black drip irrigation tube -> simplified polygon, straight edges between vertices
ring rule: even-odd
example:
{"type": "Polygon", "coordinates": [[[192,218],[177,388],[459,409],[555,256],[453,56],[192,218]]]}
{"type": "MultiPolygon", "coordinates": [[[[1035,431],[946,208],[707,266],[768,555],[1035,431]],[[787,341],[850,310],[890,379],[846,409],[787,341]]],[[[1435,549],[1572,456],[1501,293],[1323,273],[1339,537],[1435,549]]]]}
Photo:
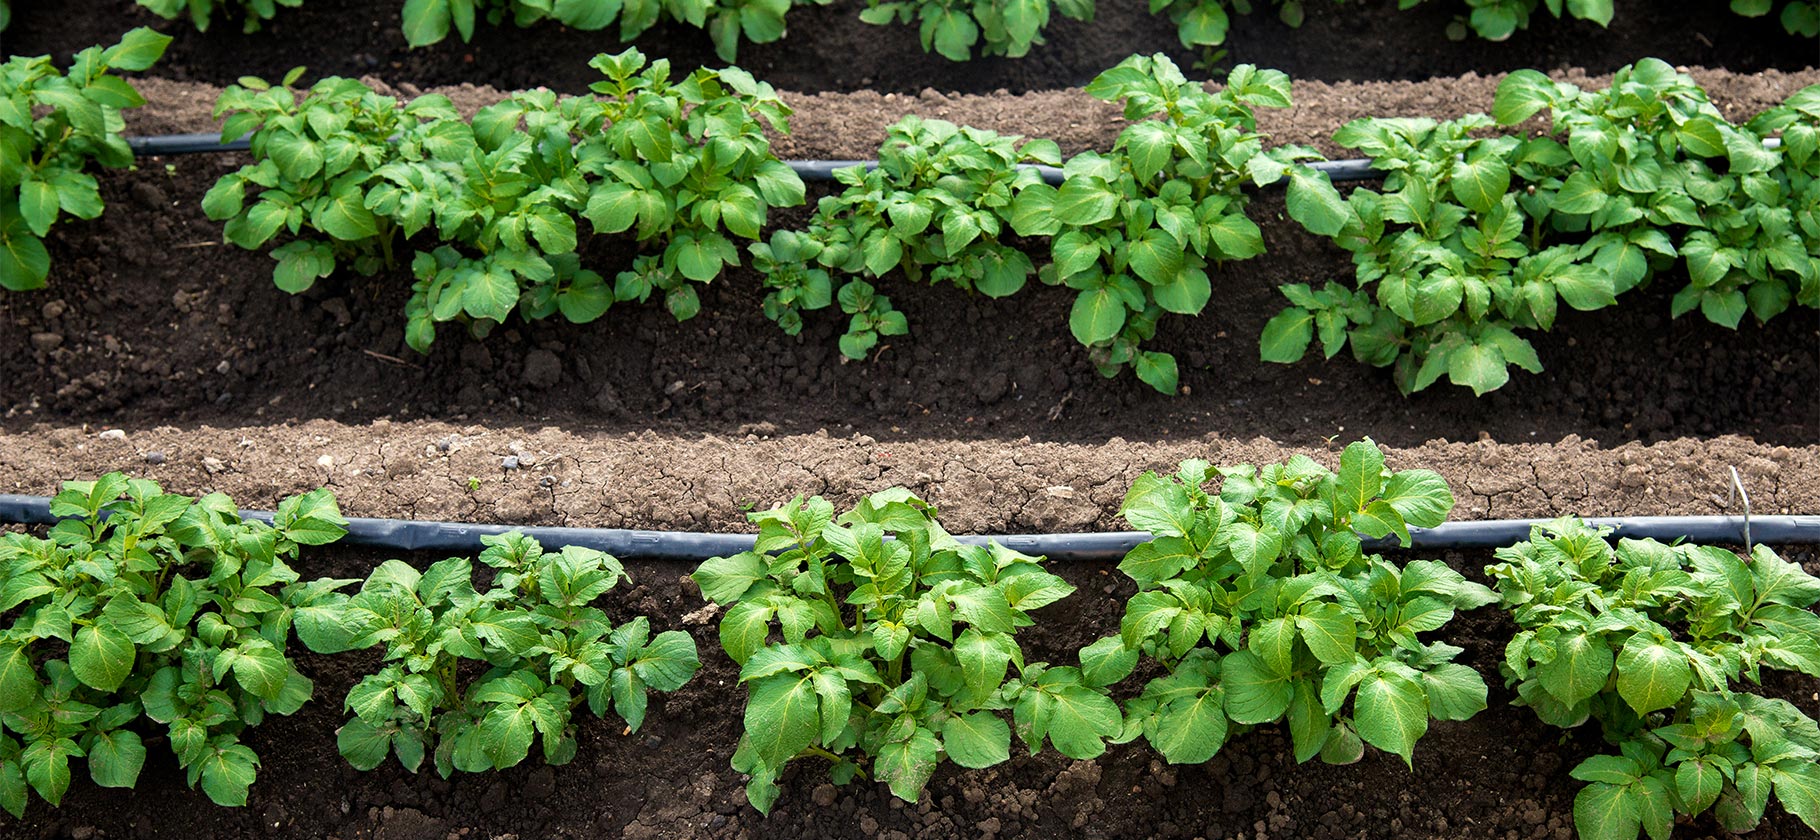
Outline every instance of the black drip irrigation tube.
{"type": "MultiPolygon", "coordinates": [[[[135,155],[146,157],[173,155],[223,153],[249,150],[249,138],[225,142],[213,133],[132,137],[126,138],[135,155]]],[[[1307,164],[1310,168],[1327,173],[1331,180],[1344,182],[1381,179],[1384,174],[1372,168],[1370,161],[1363,158],[1333,161],[1318,161],[1307,164]]],[[[832,181],[836,170],[858,165],[875,168],[878,161],[860,160],[807,161],[783,161],[805,181],[832,181]]],[[[1057,167],[1037,165],[1020,165],[1037,170],[1049,184],[1060,184],[1063,180],[1062,170],[1057,167]]]]}
{"type": "MultiPolygon", "coordinates": [[[[475,554],[484,548],[480,537],[520,531],[551,549],[570,545],[595,549],[626,559],[698,562],[751,550],[756,537],[740,534],[497,525],[350,517],[346,535],[338,544],[395,550],[475,554]]],[[[1820,515],[1774,515],[1770,516],[1657,516],[1588,518],[1589,525],[1613,528],[1612,537],[1729,545],[1764,544],[1820,545],[1820,515]]],[[[991,541],[1020,552],[1065,561],[1108,561],[1121,559],[1130,549],[1151,538],[1145,532],[1105,532],[1097,533],[1020,535],[957,535],[962,543],[982,545],[991,541]]],[[[1528,539],[1532,526],[1549,521],[1542,518],[1449,522],[1434,528],[1410,528],[1411,548],[1432,550],[1500,548],[1528,539]]],[[[49,526],[62,518],[50,514],[50,497],[0,494],[0,523],[49,526]]],[[[1378,551],[1399,548],[1397,539],[1365,539],[1366,550],[1378,551]]],[[[271,522],[272,512],[242,511],[242,518],[271,522]]]]}

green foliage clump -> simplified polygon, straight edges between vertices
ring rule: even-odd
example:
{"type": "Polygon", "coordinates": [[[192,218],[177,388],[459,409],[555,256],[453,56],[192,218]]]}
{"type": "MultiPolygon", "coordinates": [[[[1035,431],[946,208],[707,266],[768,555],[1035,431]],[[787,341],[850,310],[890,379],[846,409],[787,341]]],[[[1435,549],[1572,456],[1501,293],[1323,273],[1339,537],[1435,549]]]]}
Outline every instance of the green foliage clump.
{"type": "Polygon", "coordinates": [[[139,5],[168,20],[175,20],[187,16],[198,31],[207,32],[217,13],[241,18],[244,33],[258,32],[266,22],[274,19],[279,8],[296,8],[302,6],[303,0],[136,0],[139,5]]]}
{"type": "Polygon", "coordinates": [[[1442,629],[1459,609],[1472,609],[1496,600],[1494,594],[1438,561],[1414,561],[1400,567],[1364,552],[1359,534],[1407,539],[1410,526],[1432,527],[1444,521],[1455,500],[1440,477],[1426,470],[1388,472],[1380,450],[1369,440],[1347,446],[1337,475],[1302,455],[1282,464],[1213,468],[1205,461],[1185,461],[1173,477],[1146,473],[1130,488],[1120,514],[1154,538],[1134,548],[1119,565],[1141,590],[1128,603],[1119,633],[1082,650],[1083,671],[1091,684],[1108,685],[1125,679],[1145,656],[1164,670],[1125,706],[1121,742],[1142,736],[1170,763],[1205,763],[1238,731],[1286,719],[1298,762],[1317,756],[1332,764],[1359,761],[1366,743],[1409,761],[1431,720],[1466,720],[1486,707],[1487,688],[1474,669],[1452,661],[1463,649],[1440,641],[1423,642],[1418,635],[1442,629]],[[1218,476],[1218,495],[1205,486],[1218,476]]]}
{"type": "Polygon", "coordinates": [[[1398,387],[1406,394],[1427,388],[1443,375],[1480,395],[1506,384],[1511,366],[1540,373],[1541,361],[1523,331],[1552,329],[1562,302],[1577,310],[1603,309],[1671,267],[1684,266],[1691,282],[1674,297],[1673,315],[1699,310],[1708,320],[1735,329],[1748,311],[1762,322],[1795,305],[1820,307],[1820,226],[1799,199],[1812,190],[1820,89],[1800,91],[1782,106],[1741,127],[1725,119],[1691,78],[1652,58],[1619,71],[1608,89],[1587,92],[1525,69],[1501,83],[1491,116],[1473,115],[1445,123],[1424,119],[1375,119],[1352,122],[1335,135],[1336,143],[1365,152],[1387,176],[1381,191],[1361,187],[1350,194],[1337,227],[1316,230],[1354,253],[1355,282],[1282,288],[1292,305],[1268,323],[1260,343],[1264,361],[1298,361],[1317,335],[1329,359],[1350,344],[1354,357],[1373,366],[1392,366],[1398,387]],[[1546,110],[1551,131],[1535,137],[1484,136],[1483,128],[1517,125],[1546,110]],[[1767,149],[1762,140],[1778,131],[1789,135],[1786,146],[1767,149]]]}
{"type": "Polygon", "coordinates": [[[894,22],[918,24],[921,43],[926,52],[932,49],[952,61],[968,61],[981,41],[980,55],[1023,58],[1033,45],[1045,44],[1042,34],[1054,13],[1079,21],[1090,21],[1095,11],[1094,0],[921,0],[867,0],[867,7],[859,16],[867,23],[886,25],[894,22]]]}
{"type": "Polygon", "coordinates": [[[407,309],[407,343],[426,352],[440,322],[463,321],[480,337],[516,312],[530,321],[560,314],[576,324],[597,320],[614,302],[645,301],[657,293],[679,321],[700,311],[695,289],[741,261],[732,237],[757,239],[769,208],[803,203],[802,181],[772,154],[765,128],[786,132],[789,111],[770,86],[735,68],[699,71],[672,83],[669,63],[632,50],[591,62],[607,77],[581,97],[533,90],[481,110],[469,123],[440,95],[423,96],[403,105],[353,80],[333,78],[317,83],[300,99],[290,88],[248,79],[224,92],[217,107],[226,139],[251,131],[254,163],[222,178],[203,200],[205,213],[226,223],[227,240],[249,249],[262,248],[285,231],[297,237],[273,250],[275,282],[285,291],[301,292],[345,263],[368,275],[398,263],[397,250],[413,239],[436,243],[416,250],[409,264],[416,282],[407,309]],[[610,281],[582,265],[578,250],[585,234],[628,234],[653,248],[610,281]]]}
{"type": "MultiPolygon", "coordinates": [[[[171,39],[143,27],[126,33],[119,44],[109,47],[90,47],[77,53],[67,74],[59,72],[48,57],[13,57],[0,66],[0,288],[19,291],[41,288],[47,283],[51,260],[43,240],[61,216],[95,220],[105,209],[96,179],[87,172],[92,164],[113,168],[131,167],[134,156],[123,135],[122,110],[145,104],[138,91],[112,71],[144,71],[162,56],[171,39]]],[[[0,5],[0,29],[4,26],[5,8],[0,5]]]]}
{"type": "Polygon", "coordinates": [[[780,793],[776,782],[788,761],[812,755],[833,763],[831,778],[840,785],[868,771],[899,797],[914,802],[944,756],[963,767],[984,768],[1009,759],[1011,731],[1000,711],[1011,710],[1019,737],[1034,752],[1046,738],[1065,756],[1096,757],[1119,729],[1118,708],[1076,668],[1026,662],[1015,633],[1035,623],[1028,613],[1070,595],[1075,588],[1029,557],[997,545],[961,545],[938,524],[933,508],[902,489],[876,493],[836,520],[833,505],[818,496],[749,516],[761,529],[753,551],[707,561],[693,575],[705,598],[728,607],[719,631],[723,648],[741,666],[740,681],[747,689],[745,729],[731,763],[749,776],[747,801],[767,813],[780,793]]]}
{"type": "MultiPolygon", "coordinates": [[[[440,561],[422,572],[396,559],[380,565],[352,597],[335,593],[297,614],[297,636],[318,654],[384,647],[383,667],[351,688],[344,706],[356,715],[337,732],[340,752],[356,768],[369,771],[394,754],[402,766],[416,773],[427,754],[441,775],[502,769],[520,764],[537,741],[548,764],[565,765],[577,752],[575,711],[585,702],[594,715],[604,717],[611,708],[633,732],[643,724],[650,691],[674,692],[700,668],[694,641],[675,629],[652,636],[645,616],[617,625],[594,602],[626,576],[620,563],[608,554],[573,546],[549,553],[533,538],[513,533],[485,537],[481,561],[496,570],[491,589],[476,589],[471,561],[463,556],[440,561]]],[[[353,581],[323,581],[336,589],[353,581]]]]}
{"type": "Polygon", "coordinates": [[[0,637],[0,805],[17,817],[25,813],[28,787],[53,806],[59,803],[71,784],[71,759],[85,758],[92,781],[103,787],[132,788],[148,755],[139,727],[142,718],[165,727],[169,746],[189,779],[219,805],[244,805],[260,759],[239,737],[270,715],[291,715],[310,699],[314,687],[286,655],[294,616],[326,594],[324,584],[301,584],[291,565],[301,546],[331,543],[343,535],[345,523],[327,489],[282,501],[273,524],[241,519],[234,503],[221,493],[197,499],[164,493],[157,484],[112,473],[94,481],[68,482],[51,503],[50,513],[64,518],[42,539],[22,534],[0,534],[0,613],[8,617],[0,637]]]}
{"type": "Polygon", "coordinates": [[[1165,314],[1198,315],[1213,297],[1208,262],[1247,259],[1265,251],[1260,230],[1244,213],[1249,198],[1240,189],[1247,180],[1262,186],[1289,178],[1291,211],[1300,217],[1331,211],[1341,201],[1325,177],[1295,163],[1319,155],[1306,147],[1280,146],[1266,150],[1257,129],[1253,107],[1290,107],[1290,81],[1283,73],[1241,65],[1232,71],[1220,93],[1208,93],[1199,82],[1190,82],[1165,55],[1132,57],[1096,78],[1086,90],[1098,99],[1120,102],[1132,124],[1122,131],[1110,154],[1084,152],[1065,163],[1063,185],[1033,184],[1020,190],[1011,208],[1012,228],[1022,236],[1051,236],[1051,262],[1038,274],[1045,284],[1066,286],[1078,292],[1070,317],[1071,333],[1089,349],[1102,374],[1111,377],[1127,366],[1158,391],[1175,393],[1178,379],[1177,361],[1167,353],[1141,349],[1165,314]]]}
{"type": "Polygon", "coordinates": [[[853,167],[836,171],[835,179],[847,189],[822,199],[806,231],[777,231],[770,243],[750,246],[769,289],[764,312],[791,336],[801,332],[801,311],[826,308],[834,297],[832,272],[855,278],[844,282],[837,296],[844,312],[853,318],[840,344],[843,355],[861,360],[882,336],[906,333],[909,324],[869,282],[900,268],[909,280],[948,284],[999,299],[1020,291],[1036,269],[1025,252],[1008,243],[1012,200],[1020,190],[1042,182],[1041,175],[1027,164],[1059,165],[1061,153],[1053,141],[1008,136],[910,115],[891,127],[880,149],[877,168],[853,167]]]}
{"type": "Polygon", "coordinates": [[[1574,778],[1590,783],[1576,797],[1573,817],[1583,840],[1634,840],[1642,830],[1653,840],[1669,840],[1677,815],[1694,817],[1711,809],[1727,832],[1755,829],[1772,796],[1811,828],[1820,831],[1820,727],[1791,703],[1742,691],[1744,680],[1760,685],[1764,669],[1784,669],[1820,678],[1820,620],[1811,609],[1820,601],[1820,581],[1760,545],[1745,558],[1720,548],[1622,539],[1615,548],[1605,540],[1609,529],[1594,529],[1578,519],[1563,519],[1533,528],[1529,541],[1497,552],[1498,563],[1486,568],[1521,631],[1508,644],[1502,670],[1521,698],[1547,724],[1571,728],[1593,719],[1619,754],[1594,755],[1572,770],[1574,778]]]}
{"type": "Polygon", "coordinates": [[[741,36],[754,43],[772,43],[785,35],[785,17],[794,5],[825,4],[830,0],[406,0],[402,12],[402,23],[407,42],[413,47],[427,46],[446,39],[452,27],[464,42],[471,39],[477,18],[496,26],[509,18],[517,27],[528,27],[545,20],[553,20],[565,26],[584,31],[603,30],[617,21],[619,41],[630,42],[665,18],[710,32],[718,57],[729,63],[736,61],[741,36]]]}

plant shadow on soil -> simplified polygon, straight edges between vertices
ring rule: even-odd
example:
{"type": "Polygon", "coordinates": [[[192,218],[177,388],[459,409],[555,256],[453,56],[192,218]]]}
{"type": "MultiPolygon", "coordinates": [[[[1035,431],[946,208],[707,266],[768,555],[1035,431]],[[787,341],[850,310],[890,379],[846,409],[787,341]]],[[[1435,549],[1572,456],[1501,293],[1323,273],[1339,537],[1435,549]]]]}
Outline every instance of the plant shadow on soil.
{"type": "MultiPolygon", "coordinates": [[[[1066,328],[1072,292],[1036,283],[1004,301],[909,283],[895,273],[878,284],[911,321],[912,335],[888,338],[865,362],[845,361],[835,343],[847,319],[830,309],[808,315],[802,336],[788,337],[761,315],[759,276],[735,269],[704,289],[701,315],[677,324],[659,303],[618,305],[593,325],[507,323],[484,342],[467,339],[461,326],[446,323],[427,358],[404,346],[402,313],[411,278],[403,269],[366,279],[344,271],[298,297],[272,286],[270,257],[219,243],[220,227],[197,207],[208,186],[243,158],[228,156],[143,161],[139,170],[101,175],[109,212],[96,222],[62,224],[52,233],[53,277],[46,291],[0,297],[0,413],[9,424],[51,421],[266,423],[319,417],[356,422],[375,418],[556,419],[576,429],[782,434],[827,428],[895,439],[934,437],[1082,441],[1170,439],[1216,432],[1237,440],[1257,435],[1306,446],[1338,434],[1402,446],[1429,440],[1553,441],[1574,434],[1603,443],[1736,433],[1770,444],[1804,445],[1820,438],[1820,317],[1803,309],[1733,332],[1694,317],[1668,318],[1669,297],[1686,279],[1670,272],[1616,308],[1594,313],[1564,312],[1553,332],[1534,336],[1546,373],[1515,373],[1509,385],[1480,399],[1444,382],[1411,397],[1399,396],[1387,372],[1341,357],[1287,366],[1258,362],[1257,339],[1266,320],[1284,305],[1276,286],[1350,276],[1348,255],[1285,219],[1280,191],[1259,192],[1248,214],[1263,227],[1268,255],[1211,269],[1216,297],[1200,317],[1168,317],[1150,347],[1175,353],[1182,370],[1182,395],[1159,395],[1127,373],[1104,380],[1066,328]]],[[[583,247],[584,262],[610,277],[632,257],[623,237],[598,237],[583,247]]],[[[774,212],[770,227],[804,224],[806,209],[774,212]]]]}
{"type": "MultiPolygon", "coordinates": [[[[428,769],[413,776],[391,761],[366,774],[351,769],[337,754],[334,731],[344,719],[339,700],[360,677],[378,666],[377,653],[301,657],[300,666],[316,683],[316,697],[299,715],[270,719],[246,738],[263,762],[247,808],[220,809],[186,786],[161,736],[147,737],[152,756],[136,791],[99,790],[81,768],[62,809],[33,804],[17,835],[50,837],[273,836],[442,840],[447,837],[751,837],[1037,837],[1378,838],[1505,838],[1571,840],[1572,799],[1580,786],[1566,771],[1605,746],[1593,726],[1565,732],[1542,725],[1527,709],[1512,707],[1496,668],[1514,627],[1504,614],[1488,608],[1461,615],[1435,635],[1467,648],[1459,660],[1479,670],[1491,688],[1490,709],[1463,723],[1435,723],[1416,749],[1414,772],[1374,749],[1355,766],[1296,765],[1284,728],[1269,725],[1235,737],[1205,766],[1166,766],[1142,741],[1112,748],[1096,760],[1072,761],[1047,750],[1033,757],[1015,744],[1010,762],[979,772],[943,765],[918,804],[898,802],[882,785],[861,781],[837,788],[827,783],[826,765],[811,759],[794,763],[783,780],[784,795],[767,820],[744,804],[742,778],[727,765],[741,728],[737,669],[719,649],[712,616],[687,626],[701,651],[704,669],[678,693],[654,696],[643,730],[625,735],[621,722],[580,716],[580,751],[570,766],[550,768],[536,758],[497,774],[459,774],[445,782],[428,769]]],[[[1115,632],[1132,584],[1110,563],[1057,563],[1051,566],[1078,587],[1075,595],[1042,610],[1019,639],[1031,661],[1072,662],[1078,648],[1115,632]]],[[[661,631],[703,605],[682,563],[629,562],[632,581],[609,593],[601,604],[616,620],[647,614],[661,631]]],[[[311,550],[296,567],[305,576],[362,577],[383,555],[354,549],[311,550]]],[[[1820,696],[1812,679],[1777,675],[1765,690],[1820,715],[1820,696]]],[[[1813,835],[1774,805],[1752,840],[1792,840],[1813,835]]],[[[1445,561],[1482,582],[1489,552],[1445,553],[1445,561]]],[[[1709,816],[1677,827],[1678,839],[1722,835],[1709,816]]],[[[1784,550],[1784,556],[1820,573],[1812,548],[1784,550]]],[[[1393,563],[1416,559],[1418,553],[1392,552],[1393,563]]],[[[421,568],[440,557],[406,557],[421,568]]]]}
{"type": "MultiPolygon", "coordinates": [[[[1290,30],[1265,3],[1253,15],[1234,15],[1224,63],[1248,63],[1284,70],[1300,80],[1412,79],[1503,71],[1516,67],[1580,67],[1604,73],[1648,55],[1679,64],[1747,70],[1812,67],[1818,57],[1814,40],[1787,35],[1773,16],[1751,19],[1731,13],[1724,3],[1621,3],[1610,29],[1537,11],[1530,28],[1501,43],[1447,40],[1444,29],[1465,6],[1459,2],[1428,2],[1404,12],[1391,0],[1335,3],[1312,0],[1304,26],[1290,30]]],[[[127,0],[18,1],[6,48],[19,54],[63,56],[91,44],[112,42],[133,25],[151,25],[178,38],[154,74],[226,84],[248,73],[273,80],[299,64],[317,75],[369,75],[426,85],[472,83],[511,89],[541,86],[577,93],[599,77],[586,64],[597,53],[622,50],[615,30],[582,33],[546,23],[528,30],[480,23],[469,45],[454,38],[429,48],[409,51],[401,33],[398,0],[310,0],[299,8],[282,8],[262,33],[243,34],[238,20],[220,20],[204,35],[185,22],[166,22],[127,0]]],[[[1077,87],[1134,52],[1166,51],[1184,69],[1197,61],[1195,52],[1183,48],[1168,17],[1151,15],[1142,0],[1102,0],[1092,23],[1053,17],[1045,40],[1022,59],[982,58],[959,64],[922,50],[915,26],[873,26],[859,21],[859,0],[837,0],[825,6],[799,6],[788,15],[789,35],[774,44],[741,44],[738,64],[783,89],[799,91],[1027,91],[1077,87]]],[[[668,57],[678,69],[721,65],[704,30],[662,23],[634,43],[653,57],[668,57]]]]}

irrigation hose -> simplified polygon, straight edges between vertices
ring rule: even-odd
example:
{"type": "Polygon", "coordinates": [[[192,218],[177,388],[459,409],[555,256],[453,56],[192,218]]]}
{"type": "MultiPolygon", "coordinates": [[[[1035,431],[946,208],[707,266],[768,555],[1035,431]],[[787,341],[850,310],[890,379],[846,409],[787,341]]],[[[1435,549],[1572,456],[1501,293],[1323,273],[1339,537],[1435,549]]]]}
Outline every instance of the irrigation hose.
{"type": "MultiPolygon", "coordinates": [[[[696,562],[751,550],[755,536],[739,534],[501,525],[350,517],[342,544],[394,550],[475,554],[484,548],[480,537],[520,531],[550,548],[572,545],[600,550],[624,559],[687,561],[696,562]]],[[[1613,537],[1744,546],[1747,540],[1768,544],[1820,544],[1820,516],[1808,515],[1750,516],[1734,516],[1657,516],[1588,518],[1590,525],[1613,528],[1613,537]]],[[[965,544],[997,543],[1021,552],[1066,561],[1111,561],[1121,559],[1131,548],[1151,538],[1145,532],[1104,532],[1100,533],[1018,535],[966,535],[956,537],[965,544]]],[[[1410,528],[1411,548],[1431,550],[1499,548],[1527,540],[1532,526],[1549,521],[1540,518],[1449,522],[1434,528],[1410,528]]],[[[61,518],[50,514],[50,497],[0,494],[0,523],[49,526],[61,518]]],[[[1365,540],[1367,550],[1379,551],[1398,547],[1396,538],[1365,540]]],[[[242,511],[243,518],[271,522],[272,512],[242,511]]]]}
{"type": "MultiPolygon", "coordinates": [[[[214,133],[132,137],[126,138],[135,155],[148,157],[155,156],[235,152],[248,150],[251,145],[247,137],[225,143],[214,133]]],[[[1365,158],[1344,160],[1311,162],[1307,165],[1316,170],[1325,172],[1336,182],[1371,180],[1383,177],[1365,158]]],[[[865,160],[809,160],[784,162],[805,181],[832,181],[836,170],[861,165],[875,169],[877,162],[865,160]]],[[[1062,170],[1056,166],[1022,165],[1037,170],[1049,184],[1060,184],[1063,180],[1062,170]]]]}

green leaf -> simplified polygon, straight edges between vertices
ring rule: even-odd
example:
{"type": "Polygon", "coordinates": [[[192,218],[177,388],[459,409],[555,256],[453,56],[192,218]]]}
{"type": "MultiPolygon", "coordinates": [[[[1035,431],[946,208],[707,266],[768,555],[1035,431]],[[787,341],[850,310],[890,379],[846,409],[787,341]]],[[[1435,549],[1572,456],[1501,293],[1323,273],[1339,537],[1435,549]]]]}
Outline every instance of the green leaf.
{"type": "Polygon", "coordinates": [[[146,751],[137,733],[125,730],[114,730],[97,734],[87,751],[87,756],[91,777],[98,786],[113,788],[131,788],[135,786],[146,756],[146,751]]]}
{"type": "Polygon", "coordinates": [[[1069,178],[1059,190],[1054,200],[1053,212],[1056,217],[1066,224],[1079,227],[1091,226],[1112,218],[1120,197],[1102,181],[1094,178],[1069,178]]]}
{"type": "Polygon", "coordinates": [[[1805,762],[1792,761],[1779,763],[1774,773],[1774,792],[1786,811],[1796,816],[1811,829],[1820,832],[1820,765],[1809,761],[1805,762]]]}
{"type": "Polygon", "coordinates": [[[31,233],[23,219],[0,213],[0,288],[16,291],[25,291],[44,287],[50,266],[49,254],[41,238],[31,233]]]}
{"type": "Polygon", "coordinates": [[[1120,508],[1120,515],[1134,527],[1162,537],[1185,537],[1193,530],[1195,522],[1195,512],[1190,503],[1187,489],[1172,479],[1147,472],[1134,481],[1120,508]]]}
{"type": "Polygon", "coordinates": [[[731,607],[723,618],[720,626],[719,635],[723,648],[735,662],[743,665],[756,651],[763,647],[769,632],[769,621],[773,613],[772,608],[754,602],[742,601],[731,607]]]}
{"type": "Polygon", "coordinates": [[[1110,286],[1101,286],[1096,288],[1080,291],[1071,310],[1069,323],[1071,331],[1079,343],[1089,346],[1110,340],[1118,335],[1124,326],[1127,315],[1127,309],[1122,297],[1110,286]]]}
{"type": "Polygon", "coordinates": [[[1267,362],[1291,364],[1302,359],[1313,336],[1315,318],[1313,313],[1301,308],[1287,308],[1266,322],[1260,341],[1260,360],[1267,362]]]}
{"type": "Polygon", "coordinates": [[[1509,374],[1506,360],[1495,346],[1483,344],[1462,344],[1447,355],[1447,368],[1450,380],[1456,385],[1470,387],[1477,397],[1501,387],[1508,382],[1509,374]]]}
{"type": "Polygon", "coordinates": [[[1454,195],[1467,208],[1479,213],[1489,213],[1498,206],[1510,188],[1511,176],[1509,167],[1502,158],[1493,153],[1479,155],[1470,161],[1460,159],[1454,163],[1450,179],[1451,188],[1454,195]]]}
{"type": "Polygon", "coordinates": [[[1628,640],[1616,661],[1618,672],[1617,687],[1620,695],[1639,714],[1675,706],[1687,692],[1693,676],[1686,656],[1676,647],[1658,643],[1637,633],[1628,640]]]}
{"type": "Polygon", "coordinates": [[[813,743],[820,729],[818,711],[819,702],[810,677],[788,672],[761,679],[749,684],[749,697],[744,717],[746,737],[760,763],[766,767],[781,768],[785,762],[813,743]]]}
{"type": "Polygon", "coordinates": [[[337,730],[337,744],[339,753],[355,768],[362,771],[370,770],[382,764],[390,751],[392,738],[387,730],[356,717],[337,730]]]}
{"type": "Polygon", "coordinates": [[[199,773],[202,788],[212,801],[219,805],[234,807],[245,806],[249,789],[256,777],[259,760],[251,749],[236,743],[211,751],[198,766],[191,767],[192,779],[199,773]]]}
{"type": "Polygon", "coordinates": [[[1393,474],[1385,483],[1381,493],[1381,500],[1390,506],[1411,526],[1432,528],[1442,524],[1454,506],[1455,499],[1444,479],[1430,470],[1409,470],[1393,474]]]}
{"type": "Polygon", "coordinates": [[[164,53],[173,38],[146,27],[138,27],[126,33],[117,45],[109,48],[104,53],[105,60],[109,68],[136,72],[149,69],[164,53]]]}
{"type": "Polygon", "coordinates": [[[993,766],[1008,760],[1010,732],[1008,725],[1000,718],[989,712],[974,712],[951,717],[942,725],[942,743],[949,757],[963,767],[978,769],[993,766]]]}
{"type": "Polygon", "coordinates": [[[462,308],[470,317],[490,319],[497,322],[502,322],[507,319],[518,301],[520,290],[517,282],[511,273],[500,267],[490,266],[468,273],[461,296],[462,308]]]}
{"type": "Polygon", "coordinates": [[[1287,209],[1291,217],[1314,234],[1330,237],[1338,236],[1352,217],[1350,206],[1339,194],[1326,174],[1301,166],[1291,168],[1287,197],[1287,209]]]}
{"type": "Polygon", "coordinates": [[[699,657],[693,640],[687,633],[673,630],[660,633],[642,648],[629,664],[633,672],[650,688],[660,691],[674,691],[682,687],[700,667],[699,657]]]}
{"type": "Polygon", "coordinates": [[[1703,813],[1716,802],[1725,784],[1724,775],[1716,764],[1704,760],[1684,761],[1677,767],[1675,777],[1676,791],[1690,813],[1703,813]]]}
{"type": "Polygon", "coordinates": [[[907,741],[884,745],[879,750],[873,766],[878,780],[886,782],[894,795],[906,801],[915,802],[937,766],[941,747],[932,731],[918,727],[907,741]]]}
{"type": "Polygon", "coordinates": [[[1065,756],[1079,760],[1094,759],[1105,752],[1103,739],[1115,736],[1121,730],[1122,720],[1117,704],[1103,694],[1079,685],[1070,685],[1044,695],[1050,700],[1047,735],[1055,748],[1065,756]]]}
{"type": "Polygon", "coordinates": [[[46,235],[58,216],[60,206],[56,187],[45,181],[32,179],[23,181],[19,186],[19,211],[34,234],[41,237],[46,235]]]}
{"type": "Polygon", "coordinates": [[[1201,764],[1210,759],[1225,742],[1228,733],[1227,716],[1224,708],[1225,692],[1217,686],[1170,703],[1161,710],[1151,742],[1170,764],[1201,764]]]}
{"type": "Polygon", "coordinates": [[[1132,363],[1134,371],[1138,378],[1160,393],[1173,395],[1177,392],[1179,383],[1179,371],[1174,357],[1170,354],[1151,351],[1140,351],[1132,363]]]}
{"type": "Polygon", "coordinates": [[[447,36],[450,23],[450,0],[407,0],[402,11],[403,32],[410,47],[421,47],[440,42],[447,36]]]}
{"type": "Polygon", "coordinates": [[[69,660],[72,672],[83,683],[100,691],[111,692],[119,688],[132,671],[136,656],[135,646],[124,634],[110,626],[85,626],[79,631],[70,647],[69,660]]]}
{"type": "Polygon", "coordinates": [[[1277,720],[1286,712],[1293,697],[1293,690],[1287,676],[1271,671],[1262,659],[1250,650],[1242,650],[1228,655],[1222,663],[1222,683],[1226,691],[1226,709],[1234,722],[1249,724],[1261,724],[1277,720]]]}
{"type": "Polygon", "coordinates": [[[0,711],[14,711],[22,709],[37,700],[41,686],[31,657],[22,646],[8,646],[0,649],[0,711]]]}
{"type": "Polygon", "coordinates": [[[1428,699],[1421,687],[1393,674],[1377,672],[1368,675],[1360,682],[1354,702],[1354,721],[1359,735],[1366,743],[1399,756],[1411,767],[1415,742],[1427,731],[1429,716],[1428,699]]]}
{"type": "Polygon", "coordinates": [[[1353,618],[1339,604],[1328,602],[1295,617],[1295,623],[1301,634],[1301,638],[1318,659],[1327,664],[1338,664],[1351,661],[1357,656],[1356,645],[1357,626],[1353,618]]]}
{"type": "Polygon", "coordinates": [[[749,552],[731,556],[712,558],[704,562],[691,576],[700,589],[703,597],[711,601],[722,604],[730,604],[740,600],[752,585],[768,576],[766,565],[758,554],[749,552]]]}
{"type": "Polygon", "coordinates": [[[263,639],[241,645],[237,650],[233,665],[234,676],[241,686],[262,699],[275,699],[283,689],[291,669],[283,654],[263,639]]]}
{"type": "Polygon", "coordinates": [[[1605,783],[1595,783],[1584,788],[1576,795],[1573,809],[1576,832],[1582,840],[1635,840],[1641,827],[1641,805],[1627,788],[1605,783]]]}
{"type": "Polygon", "coordinates": [[[1438,720],[1461,721],[1469,719],[1487,708],[1488,689],[1478,672],[1467,666],[1455,663],[1444,663],[1422,673],[1422,685],[1427,696],[1430,713],[1438,720]]]}
{"type": "Polygon", "coordinates": [[[1524,121],[1552,104],[1555,85],[1547,76],[1537,71],[1525,69],[1513,72],[1498,86],[1491,115],[1502,125],[1513,125],[1524,121]]]}
{"type": "Polygon", "coordinates": [[[1311,681],[1304,679],[1295,681],[1294,694],[1287,716],[1297,762],[1305,762],[1319,753],[1330,737],[1333,721],[1323,707],[1311,681]]]}
{"type": "Polygon", "coordinates": [[[1572,707],[1592,697],[1604,688],[1614,662],[1613,653],[1601,638],[1590,635],[1584,631],[1562,633],[1555,642],[1556,654],[1552,661],[1538,666],[1533,670],[1544,689],[1566,706],[1572,707]]]}

